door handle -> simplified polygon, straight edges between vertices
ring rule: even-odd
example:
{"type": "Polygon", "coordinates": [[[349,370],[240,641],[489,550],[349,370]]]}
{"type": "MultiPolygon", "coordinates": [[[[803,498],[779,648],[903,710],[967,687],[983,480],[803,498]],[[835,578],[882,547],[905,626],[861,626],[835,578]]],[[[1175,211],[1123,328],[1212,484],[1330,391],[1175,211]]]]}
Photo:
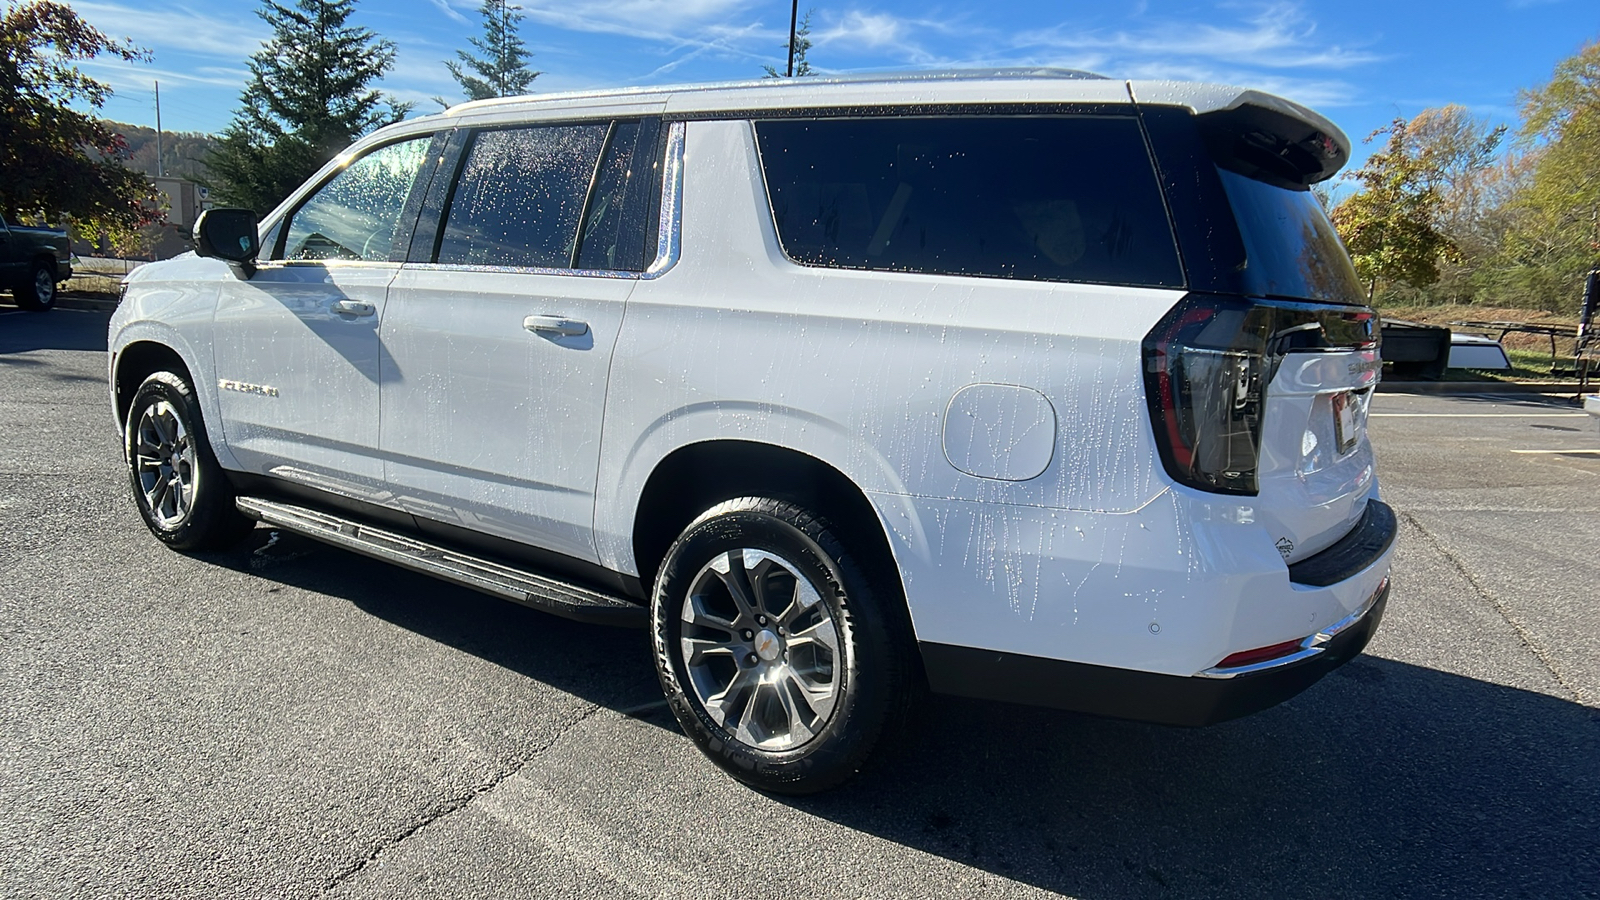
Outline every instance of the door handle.
{"type": "Polygon", "coordinates": [[[339,314],[359,317],[372,315],[376,312],[375,304],[347,299],[343,299],[333,303],[333,310],[339,314]]]}
{"type": "Polygon", "coordinates": [[[526,330],[538,334],[566,337],[575,337],[588,333],[589,329],[587,323],[556,316],[529,316],[524,319],[523,325],[526,330]]]}

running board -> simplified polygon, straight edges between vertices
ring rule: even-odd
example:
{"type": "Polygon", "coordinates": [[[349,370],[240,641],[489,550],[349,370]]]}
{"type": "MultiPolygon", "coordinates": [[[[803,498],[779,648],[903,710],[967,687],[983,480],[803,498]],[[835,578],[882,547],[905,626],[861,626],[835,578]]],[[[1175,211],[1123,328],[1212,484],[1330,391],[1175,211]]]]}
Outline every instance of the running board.
{"type": "Polygon", "coordinates": [[[589,623],[643,628],[649,619],[645,606],[615,596],[486,560],[310,508],[252,497],[238,497],[236,503],[241,512],[251,518],[320,541],[559,616],[589,623]]]}

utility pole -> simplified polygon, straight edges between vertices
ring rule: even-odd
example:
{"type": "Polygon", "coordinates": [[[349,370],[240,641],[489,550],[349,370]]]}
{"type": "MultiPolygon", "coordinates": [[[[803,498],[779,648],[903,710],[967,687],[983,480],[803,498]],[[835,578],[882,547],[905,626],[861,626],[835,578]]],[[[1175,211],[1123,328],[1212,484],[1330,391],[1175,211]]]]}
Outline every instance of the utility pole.
{"type": "Polygon", "coordinates": [[[798,0],[793,0],[791,11],[791,23],[789,35],[789,47],[786,77],[794,77],[794,62],[796,46],[796,36],[798,5],[798,0]]]}
{"type": "Polygon", "coordinates": [[[162,131],[159,91],[159,81],[154,81],[155,96],[156,132],[157,154],[157,177],[164,177],[163,156],[162,131]]]}

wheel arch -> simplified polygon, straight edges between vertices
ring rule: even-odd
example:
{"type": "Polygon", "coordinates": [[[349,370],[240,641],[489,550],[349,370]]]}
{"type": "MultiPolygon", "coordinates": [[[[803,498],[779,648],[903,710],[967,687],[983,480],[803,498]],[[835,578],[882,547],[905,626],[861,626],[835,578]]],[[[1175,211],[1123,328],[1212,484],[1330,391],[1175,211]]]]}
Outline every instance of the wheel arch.
{"type": "Polygon", "coordinates": [[[114,409],[119,428],[126,426],[127,414],[135,393],[146,378],[157,371],[171,371],[183,377],[191,387],[198,389],[191,369],[180,353],[167,344],[152,340],[136,340],[122,347],[115,356],[111,378],[114,409]]]}
{"type": "Polygon", "coordinates": [[[909,616],[903,584],[885,526],[874,504],[854,481],[829,463],[800,451],[771,444],[731,439],[715,439],[682,445],[661,459],[651,472],[640,495],[633,521],[632,548],[641,583],[648,591],[670,544],[695,517],[718,502],[742,496],[764,496],[791,501],[825,518],[850,546],[861,547],[871,556],[865,562],[877,567],[883,586],[897,592],[897,607],[909,616]]]}

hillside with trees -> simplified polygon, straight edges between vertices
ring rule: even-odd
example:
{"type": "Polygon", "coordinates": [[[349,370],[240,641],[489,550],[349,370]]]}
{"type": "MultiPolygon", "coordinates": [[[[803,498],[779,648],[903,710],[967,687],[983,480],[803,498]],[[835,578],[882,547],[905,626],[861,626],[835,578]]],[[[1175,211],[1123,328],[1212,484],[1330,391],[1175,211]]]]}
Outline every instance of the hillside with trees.
{"type": "Polygon", "coordinates": [[[1360,168],[1343,176],[1358,189],[1335,206],[1331,214],[1374,301],[1382,305],[1421,306],[1446,303],[1536,309],[1572,314],[1578,307],[1586,274],[1600,263],[1600,41],[1593,41],[1557,65],[1550,82],[1520,94],[1520,125],[1511,133],[1457,105],[1428,109],[1408,121],[1400,118],[1367,139],[1384,143],[1360,168]]]}
{"type": "Polygon", "coordinates": [[[212,135],[196,132],[163,131],[160,146],[163,167],[158,171],[156,157],[158,144],[155,130],[149,127],[106,120],[102,123],[113,133],[122,137],[125,147],[124,166],[153,178],[162,170],[166,176],[184,178],[204,184],[209,184],[208,170],[204,163],[205,157],[217,147],[217,141],[212,135]]]}

